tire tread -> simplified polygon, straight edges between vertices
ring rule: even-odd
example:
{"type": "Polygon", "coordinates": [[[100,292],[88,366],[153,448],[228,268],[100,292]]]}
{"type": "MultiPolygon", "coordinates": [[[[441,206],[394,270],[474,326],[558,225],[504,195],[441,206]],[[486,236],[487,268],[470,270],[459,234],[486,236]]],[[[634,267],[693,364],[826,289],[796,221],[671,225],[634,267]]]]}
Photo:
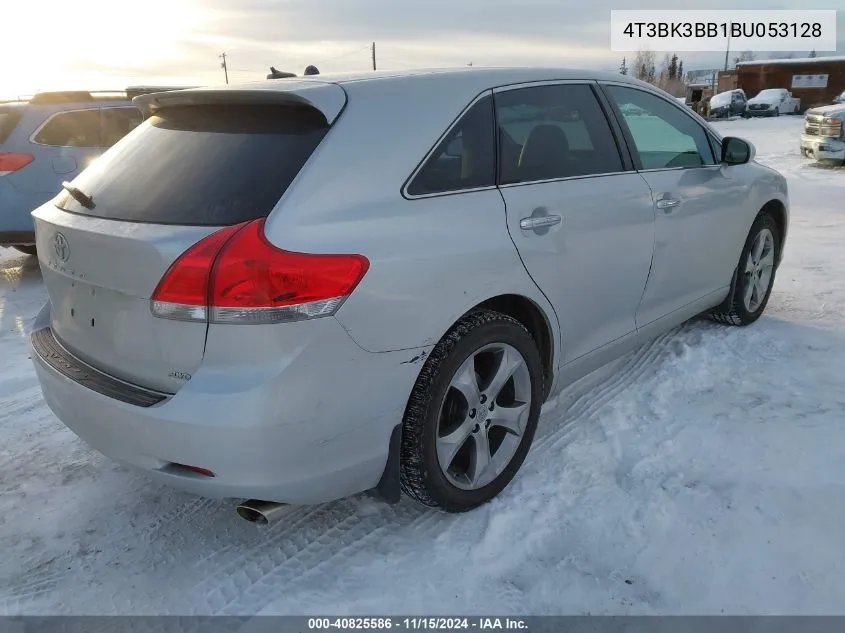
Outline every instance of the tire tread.
{"type": "Polygon", "coordinates": [[[438,502],[433,496],[427,483],[428,477],[422,452],[422,443],[428,409],[432,402],[434,388],[441,373],[445,362],[457,345],[471,333],[481,327],[494,323],[506,324],[517,328],[537,345],[529,330],[521,322],[505,314],[487,309],[477,309],[468,313],[457,322],[436,345],[426,360],[410,396],[403,421],[401,442],[400,483],[401,490],[408,496],[422,505],[433,508],[439,508],[451,512],[461,512],[472,508],[438,502]]]}

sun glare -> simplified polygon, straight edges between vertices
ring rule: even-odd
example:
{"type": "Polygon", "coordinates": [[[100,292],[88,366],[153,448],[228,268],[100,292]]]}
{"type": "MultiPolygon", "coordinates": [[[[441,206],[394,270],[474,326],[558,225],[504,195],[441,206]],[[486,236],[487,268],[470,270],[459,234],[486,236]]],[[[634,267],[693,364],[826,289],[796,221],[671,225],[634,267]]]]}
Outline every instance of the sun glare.
{"type": "Polygon", "coordinates": [[[177,61],[184,46],[203,26],[203,11],[191,0],[147,0],[143,3],[129,5],[111,0],[31,0],[13,3],[3,9],[5,29],[0,40],[0,59],[8,60],[0,75],[0,94],[30,91],[42,86],[72,87],[76,78],[89,77],[97,72],[136,74],[135,69],[146,69],[170,60],[177,61]]]}

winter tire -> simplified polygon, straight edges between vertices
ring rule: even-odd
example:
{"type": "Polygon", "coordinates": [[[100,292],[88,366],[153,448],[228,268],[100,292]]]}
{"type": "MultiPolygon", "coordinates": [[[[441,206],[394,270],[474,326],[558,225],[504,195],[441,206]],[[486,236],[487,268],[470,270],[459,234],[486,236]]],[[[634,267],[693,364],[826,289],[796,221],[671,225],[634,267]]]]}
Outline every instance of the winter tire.
{"type": "Polygon", "coordinates": [[[489,310],[476,310],[459,320],[435,347],[424,364],[410,397],[403,422],[401,443],[400,478],[402,490],[419,503],[451,512],[469,511],[491,500],[509,484],[522,464],[530,448],[538,421],[544,392],[542,363],[537,345],[526,327],[509,316],[489,310]]]}
{"type": "Polygon", "coordinates": [[[769,299],[775,278],[780,248],[780,235],[775,221],[767,212],[758,216],[752,226],[740,257],[737,270],[737,279],[731,294],[721,306],[709,316],[714,320],[728,325],[745,326],[756,321],[764,311],[769,299]]]}

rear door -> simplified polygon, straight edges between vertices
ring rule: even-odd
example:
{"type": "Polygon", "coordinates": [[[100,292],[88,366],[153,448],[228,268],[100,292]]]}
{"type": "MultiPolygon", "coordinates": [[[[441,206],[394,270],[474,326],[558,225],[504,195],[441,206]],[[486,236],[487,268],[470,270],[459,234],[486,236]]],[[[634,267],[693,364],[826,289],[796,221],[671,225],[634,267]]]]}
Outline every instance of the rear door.
{"type": "Polygon", "coordinates": [[[530,275],[552,303],[558,315],[564,340],[564,362],[570,362],[635,331],[635,315],[648,275],[653,249],[654,214],[651,193],[644,180],[627,165],[621,154],[609,122],[591,82],[564,82],[503,88],[494,93],[499,136],[499,183],[506,205],[509,232],[530,275]]]}
{"type": "Polygon", "coordinates": [[[72,184],[92,199],[93,205],[86,206],[65,192],[34,212],[39,259],[52,308],[52,328],[58,340],[73,353],[95,367],[129,383],[174,393],[202,362],[207,326],[204,321],[184,322],[153,317],[149,299],[168,268],[189,247],[220,228],[268,215],[329,129],[326,117],[313,107],[252,102],[173,107],[160,110],[103,155],[72,184]]]}
{"type": "Polygon", "coordinates": [[[747,181],[740,177],[743,168],[722,167],[716,159],[705,128],[691,115],[671,100],[635,87],[611,84],[606,86],[607,93],[621,122],[641,174],[651,188],[655,201],[655,247],[652,267],[637,319],[638,328],[723,288],[730,283],[747,227],[743,225],[748,214],[742,209],[750,194],[747,181]],[[634,117],[624,114],[632,104],[644,110],[644,115],[634,117]]]}

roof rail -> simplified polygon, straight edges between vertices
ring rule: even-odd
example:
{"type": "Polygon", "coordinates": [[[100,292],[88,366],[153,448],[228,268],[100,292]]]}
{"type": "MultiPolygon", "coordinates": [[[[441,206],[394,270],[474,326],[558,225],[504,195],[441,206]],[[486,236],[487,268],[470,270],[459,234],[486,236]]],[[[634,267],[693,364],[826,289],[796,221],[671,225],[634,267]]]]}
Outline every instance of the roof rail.
{"type": "Polygon", "coordinates": [[[137,96],[160,92],[165,92],[190,88],[189,86],[154,86],[140,85],[138,86],[131,86],[124,89],[100,90],[50,91],[40,92],[33,95],[29,95],[6,101],[0,101],[0,103],[13,103],[24,102],[34,105],[88,102],[111,100],[131,100],[137,96]]]}
{"type": "Polygon", "coordinates": [[[149,94],[194,88],[197,86],[154,86],[144,85],[142,86],[131,86],[126,88],[125,92],[129,100],[134,99],[134,97],[149,94]]]}
{"type": "Polygon", "coordinates": [[[33,105],[44,104],[50,104],[93,101],[94,99],[91,93],[87,91],[57,91],[53,92],[43,92],[35,94],[30,98],[29,103],[33,105]]]}

